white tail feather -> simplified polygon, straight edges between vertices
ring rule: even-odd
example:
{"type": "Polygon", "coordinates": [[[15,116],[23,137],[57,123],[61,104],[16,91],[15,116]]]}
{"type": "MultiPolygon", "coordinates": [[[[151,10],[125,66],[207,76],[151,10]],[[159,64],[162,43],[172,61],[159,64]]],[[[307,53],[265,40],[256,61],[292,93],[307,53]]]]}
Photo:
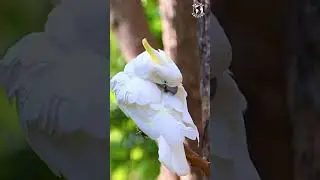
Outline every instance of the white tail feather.
{"type": "Polygon", "coordinates": [[[183,176],[187,175],[190,171],[190,167],[188,163],[186,158],[183,144],[171,145],[170,146],[162,136],[158,139],[159,153],[159,161],[164,165],[171,171],[175,173],[179,176],[183,176]]]}
{"type": "Polygon", "coordinates": [[[184,146],[183,144],[179,144],[175,146],[171,146],[172,158],[172,162],[174,170],[177,174],[179,176],[183,176],[187,175],[190,171],[190,168],[187,160],[185,154],[184,146]]]}

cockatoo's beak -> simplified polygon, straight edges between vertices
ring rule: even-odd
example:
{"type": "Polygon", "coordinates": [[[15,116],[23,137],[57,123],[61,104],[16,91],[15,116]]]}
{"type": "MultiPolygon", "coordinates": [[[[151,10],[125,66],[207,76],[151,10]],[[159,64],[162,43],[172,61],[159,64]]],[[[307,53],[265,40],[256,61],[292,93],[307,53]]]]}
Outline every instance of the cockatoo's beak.
{"type": "Polygon", "coordinates": [[[178,89],[177,85],[176,87],[171,87],[164,84],[157,84],[165,93],[169,93],[168,92],[172,94],[173,95],[175,95],[177,93],[178,89]]]}
{"type": "Polygon", "coordinates": [[[166,86],[165,91],[166,91],[174,95],[177,93],[178,87],[176,86],[177,87],[172,87],[166,86]]]}
{"type": "Polygon", "coordinates": [[[145,49],[150,56],[152,61],[157,64],[160,64],[160,60],[158,58],[155,53],[156,53],[156,50],[151,47],[146,38],[145,37],[142,41],[142,43],[145,49]]]}

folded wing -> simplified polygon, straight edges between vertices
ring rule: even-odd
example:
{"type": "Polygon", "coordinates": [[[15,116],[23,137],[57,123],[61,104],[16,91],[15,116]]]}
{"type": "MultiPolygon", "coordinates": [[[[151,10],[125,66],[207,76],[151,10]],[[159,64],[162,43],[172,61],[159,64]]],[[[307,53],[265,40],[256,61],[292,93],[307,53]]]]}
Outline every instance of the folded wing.
{"type": "Polygon", "coordinates": [[[111,88],[115,93],[118,104],[120,108],[127,116],[131,118],[142,131],[151,138],[155,139],[159,137],[159,131],[156,126],[153,125],[154,122],[152,118],[157,110],[153,108],[153,105],[161,104],[161,92],[159,88],[154,84],[148,81],[142,79],[130,74],[124,72],[120,72],[114,76],[111,80],[111,88]]]}
{"type": "Polygon", "coordinates": [[[185,126],[186,137],[190,138],[188,139],[196,140],[196,138],[199,142],[199,133],[195,124],[194,123],[192,118],[188,110],[186,98],[187,97],[187,93],[182,85],[178,87],[178,89],[177,93],[173,96],[170,94],[165,94],[163,97],[165,106],[171,109],[173,115],[174,114],[176,115],[174,116],[179,116],[179,118],[175,118],[181,121],[185,126]]]}

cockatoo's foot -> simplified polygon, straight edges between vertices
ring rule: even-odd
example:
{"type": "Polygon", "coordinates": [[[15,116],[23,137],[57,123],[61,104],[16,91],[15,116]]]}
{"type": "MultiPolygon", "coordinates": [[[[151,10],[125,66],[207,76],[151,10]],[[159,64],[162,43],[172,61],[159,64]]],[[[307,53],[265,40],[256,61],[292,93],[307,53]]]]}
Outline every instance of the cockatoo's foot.
{"type": "Polygon", "coordinates": [[[190,148],[189,148],[187,144],[184,144],[184,146],[186,157],[188,161],[191,165],[191,166],[199,168],[208,178],[210,175],[210,162],[207,162],[209,161],[203,159],[195,152],[190,148]]]}

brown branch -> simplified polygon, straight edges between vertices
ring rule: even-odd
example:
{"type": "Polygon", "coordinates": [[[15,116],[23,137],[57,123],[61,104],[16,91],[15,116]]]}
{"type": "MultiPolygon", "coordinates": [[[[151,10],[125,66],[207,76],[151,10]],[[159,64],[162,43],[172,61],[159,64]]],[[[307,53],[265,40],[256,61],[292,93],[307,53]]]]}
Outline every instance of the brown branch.
{"type": "Polygon", "coordinates": [[[210,162],[207,161],[203,159],[187,145],[185,144],[184,144],[186,156],[188,161],[190,162],[191,166],[199,168],[205,175],[205,176],[209,177],[210,175],[210,162]]]}

